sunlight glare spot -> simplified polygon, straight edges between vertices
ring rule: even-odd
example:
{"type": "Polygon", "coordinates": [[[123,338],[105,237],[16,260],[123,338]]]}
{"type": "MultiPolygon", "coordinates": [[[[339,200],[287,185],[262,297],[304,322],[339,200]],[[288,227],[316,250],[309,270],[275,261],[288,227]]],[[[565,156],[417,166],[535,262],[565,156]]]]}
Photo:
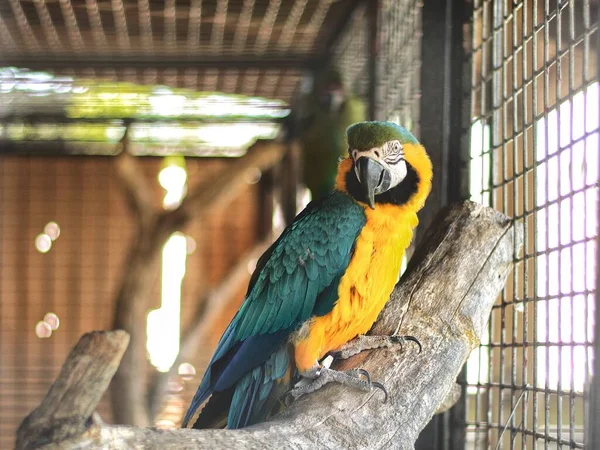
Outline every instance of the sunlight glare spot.
{"type": "Polygon", "coordinates": [[[56,222],[52,221],[47,224],[46,225],[44,229],[44,233],[49,236],[52,241],[55,241],[60,235],[60,227],[56,222]]]}
{"type": "Polygon", "coordinates": [[[47,338],[51,337],[52,333],[52,329],[50,325],[44,321],[39,321],[36,325],[35,329],[35,333],[38,338],[47,338]]]}
{"type": "Polygon", "coordinates": [[[178,369],[178,374],[181,376],[183,380],[189,380],[193,379],[196,374],[196,370],[194,366],[191,364],[186,362],[181,364],[180,365],[178,369]]]}
{"type": "Polygon", "coordinates": [[[52,241],[51,237],[46,234],[42,233],[37,236],[35,240],[35,247],[38,252],[42,253],[46,253],[51,249],[52,245],[52,241]]]}
{"type": "Polygon", "coordinates": [[[60,322],[58,317],[55,313],[49,312],[44,317],[43,321],[48,324],[53,331],[57,330],[59,328],[60,322]]]}

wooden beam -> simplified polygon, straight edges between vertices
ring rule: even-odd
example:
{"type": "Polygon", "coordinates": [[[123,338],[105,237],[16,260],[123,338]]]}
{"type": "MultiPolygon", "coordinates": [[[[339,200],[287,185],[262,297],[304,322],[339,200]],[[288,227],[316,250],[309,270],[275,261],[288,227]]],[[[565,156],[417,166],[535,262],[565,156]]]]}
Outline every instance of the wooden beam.
{"type": "Polygon", "coordinates": [[[140,54],[128,55],[119,54],[99,55],[88,55],[84,58],[75,58],[69,54],[59,55],[50,55],[45,53],[37,55],[6,55],[2,57],[2,65],[41,70],[50,70],[90,68],[97,69],[107,68],[114,69],[130,68],[137,69],[184,69],[188,68],[205,69],[209,68],[222,69],[245,69],[249,68],[266,69],[297,69],[301,70],[315,66],[317,62],[305,55],[267,56],[256,57],[250,56],[245,57],[221,55],[213,56],[202,54],[195,56],[160,54],[145,55],[140,54]]]}

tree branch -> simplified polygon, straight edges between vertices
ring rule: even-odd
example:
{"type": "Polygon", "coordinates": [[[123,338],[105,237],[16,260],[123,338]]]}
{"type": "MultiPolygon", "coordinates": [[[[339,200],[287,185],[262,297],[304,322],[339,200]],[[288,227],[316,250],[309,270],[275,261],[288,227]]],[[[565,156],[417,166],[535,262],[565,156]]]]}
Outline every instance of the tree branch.
{"type": "MultiPolygon", "coordinates": [[[[241,430],[160,430],[93,424],[82,434],[54,444],[82,448],[121,446],[141,448],[229,448],[233,449],[252,448],[276,449],[291,448],[317,448],[412,449],[418,434],[451,391],[456,377],[469,354],[479,343],[495,299],[504,285],[513,260],[513,251],[522,243],[522,230],[514,228],[510,220],[498,212],[470,202],[445,208],[427,233],[373,330],[373,334],[391,334],[401,321],[401,333],[415,335],[423,345],[423,352],[418,355],[414,345],[364,352],[335,366],[339,369],[359,366],[368,370],[372,378],[385,384],[390,394],[389,401],[383,405],[380,392],[363,393],[332,384],[318,392],[302,398],[268,422],[241,430]]],[[[56,383],[69,383],[69,375],[65,368],[56,383]]],[[[28,433],[27,420],[21,427],[21,433],[28,433]]],[[[81,382],[90,384],[95,381],[89,378],[81,382]]]]}
{"type": "Polygon", "coordinates": [[[129,206],[142,226],[149,226],[152,219],[156,214],[155,207],[151,195],[152,191],[144,175],[140,169],[133,156],[129,153],[129,127],[126,131],[121,141],[123,149],[119,156],[116,157],[115,163],[119,181],[122,185],[126,200],[129,206]]]}
{"type": "Polygon", "coordinates": [[[121,331],[96,331],[84,335],[71,352],[63,366],[57,379],[40,405],[24,419],[17,432],[16,447],[21,449],[34,448],[51,443],[60,442],[80,435],[85,432],[90,418],[107,388],[117,368],[129,341],[128,333],[121,331]]]}

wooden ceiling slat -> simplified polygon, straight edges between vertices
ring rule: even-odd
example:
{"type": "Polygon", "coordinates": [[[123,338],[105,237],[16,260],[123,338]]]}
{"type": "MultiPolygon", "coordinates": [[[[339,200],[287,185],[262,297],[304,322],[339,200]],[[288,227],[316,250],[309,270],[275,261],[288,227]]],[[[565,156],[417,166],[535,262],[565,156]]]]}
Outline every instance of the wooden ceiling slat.
{"type": "Polygon", "coordinates": [[[113,69],[117,78],[138,79],[145,84],[160,80],[176,87],[199,88],[213,86],[232,92],[252,95],[261,92],[289,101],[288,95],[302,70],[317,67],[328,53],[328,47],[348,14],[361,0],[109,0],[9,0],[0,4],[0,36],[4,45],[0,48],[3,64],[35,70],[62,71],[72,69],[80,73],[85,67],[87,76],[103,77],[107,69],[113,69]],[[225,79],[214,82],[214,72],[225,79]]]}

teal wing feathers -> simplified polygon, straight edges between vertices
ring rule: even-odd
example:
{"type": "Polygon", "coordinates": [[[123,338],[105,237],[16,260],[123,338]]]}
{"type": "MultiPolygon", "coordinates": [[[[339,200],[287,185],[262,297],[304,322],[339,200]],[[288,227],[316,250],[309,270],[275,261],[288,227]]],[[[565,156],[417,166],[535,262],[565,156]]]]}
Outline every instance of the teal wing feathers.
{"type": "MultiPolygon", "coordinates": [[[[348,266],[356,237],[362,229],[366,220],[363,208],[347,195],[334,191],[326,200],[299,216],[274,245],[269,257],[264,263],[235,320],[237,340],[243,340],[252,335],[274,333],[281,330],[292,329],[301,324],[313,315],[315,307],[319,308],[319,295],[330,289],[337,294],[337,283],[348,266]]],[[[327,297],[331,297],[331,291],[327,297]]]]}
{"type": "Polygon", "coordinates": [[[272,386],[276,377],[270,376],[262,380],[265,385],[258,389],[261,373],[265,373],[265,367],[277,367],[277,373],[281,371],[281,358],[274,366],[268,362],[281,348],[289,340],[289,336],[313,315],[322,315],[330,311],[337,299],[337,286],[350,261],[355,241],[366,221],[363,208],[346,194],[335,191],[323,200],[310,204],[281,235],[259,260],[252,276],[244,302],[223,335],[184,419],[184,427],[199,406],[213,393],[226,391],[235,387],[228,420],[233,424],[245,422],[240,418],[256,417],[257,408],[262,409],[261,401],[267,394],[267,385],[272,386]]]}

